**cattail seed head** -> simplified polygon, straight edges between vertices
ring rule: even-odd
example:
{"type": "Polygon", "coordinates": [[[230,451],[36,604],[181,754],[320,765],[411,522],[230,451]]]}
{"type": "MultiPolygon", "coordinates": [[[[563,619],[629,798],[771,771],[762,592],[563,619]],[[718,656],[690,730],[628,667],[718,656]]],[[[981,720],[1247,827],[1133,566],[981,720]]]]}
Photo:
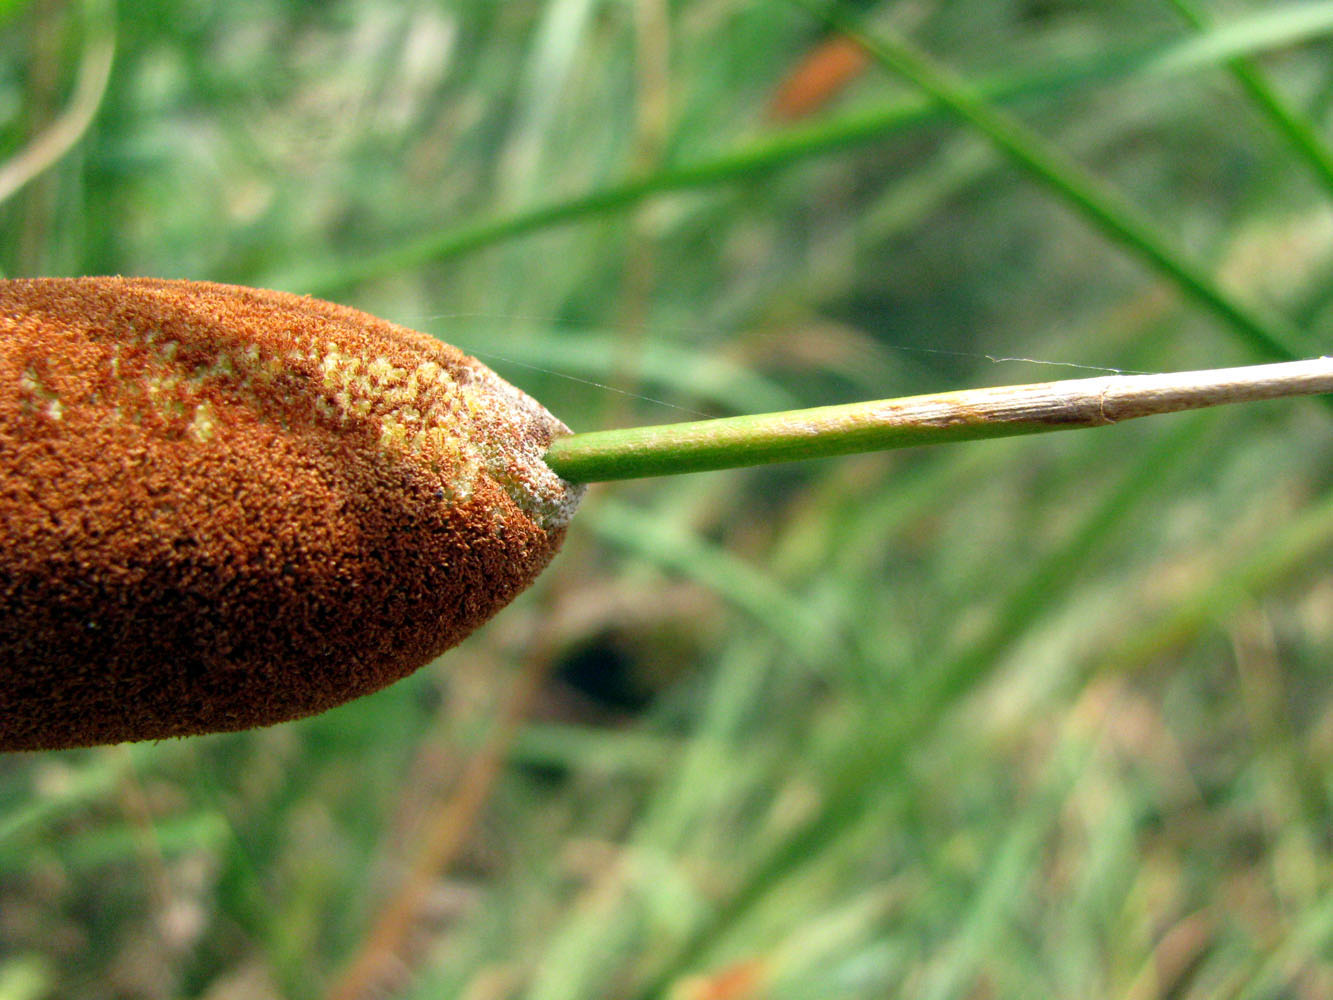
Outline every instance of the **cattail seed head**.
{"type": "Polygon", "coordinates": [[[568,428],[477,361],[429,337],[338,305],[282,293],[195,282],[89,277],[0,281],[0,750],[57,748],[250,728],[308,715],[379,689],[456,644],[526,587],[555,554],[582,491],[556,476],[541,460],[549,442],[568,428]]]}

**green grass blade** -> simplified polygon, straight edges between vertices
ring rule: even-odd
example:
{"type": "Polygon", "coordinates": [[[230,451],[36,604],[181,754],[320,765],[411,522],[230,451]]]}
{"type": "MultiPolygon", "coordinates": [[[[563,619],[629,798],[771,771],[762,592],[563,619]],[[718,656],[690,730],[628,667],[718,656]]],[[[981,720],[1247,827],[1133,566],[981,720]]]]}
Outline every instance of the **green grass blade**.
{"type": "Polygon", "coordinates": [[[1226,292],[1204,271],[1177,251],[1155,227],[1114,191],[1020,121],[994,107],[984,96],[903,38],[883,32],[872,38],[839,13],[821,11],[809,0],[789,0],[825,20],[855,40],[884,68],[906,79],[989,138],[1018,165],[1052,191],[1108,237],[1128,249],[1214,315],[1262,357],[1290,361],[1296,357],[1297,331],[1283,320],[1262,316],[1226,292]]]}
{"type": "Polygon", "coordinates": [[[1269,588],[1327,553],[1333,545],[1333,492],[1315,501],[1299,517],[1281,526],[1270,535],[1265,543],[1220,576],[1210,579],[1156,619],[1126,636],[1093,666],[1093,673],[1117,673],[1138,671],[1196,635],[1211,622],[1218,621],[1243,604],[1254,594],[1269,588]]]}
{"type": "MultiPolygon", "coordinates": [[[[267,287],[288,288],[328,297],[357,284],[461,256],[529,234],[581,220],[624,211],[650,199],[675,192],[706,189],[755,178],[805,160],[829,155],[940,119],[942,110],[934,100],[908,99],[805,127],[794,127],[773,138],[759,140],[739,150],[696,163],[670,166],[654,173],[582,195],[494,217],[477,219],[422,236],[397,240],[391,248],[298,271],[271,275],[257,282],[267,287]]],[[[1166,45],[1155,44],[1117,52],[1105,52],[1086,60],[1049,66],[1032,73],[977,84],[975,92],[991,102],[1010,102],[1027,97],[1083,88],[1139,72],[1156,79],[1168,79],[1214,67],[1239,56],[1306,41],[1333,30],[1333,2],[1320,2],[1298,17],[1265,17],[1266,31],[1250,31],[1251,19],[1242,19],[1223,33],[1166,45]]]]}
{"type": "Polygon", "coordinates": [[[695,580],[756,619],[801,656],[811,659],[837,644],[837,637],[827,622],[770,579],[717,546],[709,544],[676,525],[665,522],[660,515],[603,498],[593,515],[592,528],[604,541],[634,552],[653,563],[695,580]]]}
{"type": "Polygon", "coordinates": [[[1052,595],[1071,592],[1070,582],[1112,536],[1115,528],[1133,516],[1160,486],[1164,462],[1192,444],[1204,421],[1187,422],[1148,452],[1114,489],[1108,489],[1071,538],[1056,551],[1036,564],[1025,580],[1013,590],[993,629],[934,670],[930,681],[913,690],[906,702],[887,707],[881,724],[864,729],[866,744],[847,753],[841,770],[828,781],[824,807],[767,856],[761,858],[737,891],[711,915],[673,958],[636,997],[645,1000],[668,997],[673,982],[693,968],[712,942],[740,920],[773,890],[812,859],[828,843],[852,827],[885,796],[896,794],[891,779],[916,741],[932,730],[948,710],[987,676],[1005,645],[1037,618],[1057,609],[1052,595]]]}
{"type": "MultiPolygon", "coordinates": [[[[1250,60],[1238,55],[1228,60],[1228,67],[1252,101],[1280,135],[1284,136],[1329,194],[1333,196],[1333,156],[1320,139],[1314,125],[1285,99],[1250,60]]],[[[1202,31],[1209,28],[1208,16],[1191,0],[1167,0],[1191,26],[1202,31]]],[[[1273,12],[1274,21],[1291,18],[1292,11],[1273,12]]]]}

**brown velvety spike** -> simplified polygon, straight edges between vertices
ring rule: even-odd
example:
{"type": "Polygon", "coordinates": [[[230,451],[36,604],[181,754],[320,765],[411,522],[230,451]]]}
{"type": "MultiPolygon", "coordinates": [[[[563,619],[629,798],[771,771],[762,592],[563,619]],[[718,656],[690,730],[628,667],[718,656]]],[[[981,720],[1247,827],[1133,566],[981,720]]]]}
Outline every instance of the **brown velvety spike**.
{"type": "Polygon", "coordinates": [[[388,685],[454,645],[524,589],[555,554],[581,491],[556,477],[541,460],[548,443],[568,428],[480,363],[444,343],[349,308],[282,293],[203,283],[115,278],[0,280],[0,750],[60,748],[250,728],[315,713],[388,685]]]}

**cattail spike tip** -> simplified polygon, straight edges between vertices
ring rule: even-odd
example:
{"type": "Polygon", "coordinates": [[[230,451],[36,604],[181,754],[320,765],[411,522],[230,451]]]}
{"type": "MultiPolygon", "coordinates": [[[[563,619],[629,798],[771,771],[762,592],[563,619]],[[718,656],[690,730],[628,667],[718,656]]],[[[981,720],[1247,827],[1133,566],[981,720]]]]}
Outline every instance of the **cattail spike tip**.
{"type": "Polygon", "coordinates": [[[550,441],[568,430],[540,405],[452,346],[348,308],[288,294],[204,283],[117,278],[0,280],[0,750],[54,748],[240,729],[308,715],[387,685],[455,644],[520,592],[553,557],[581,494],[541,461],[550,441]]]}

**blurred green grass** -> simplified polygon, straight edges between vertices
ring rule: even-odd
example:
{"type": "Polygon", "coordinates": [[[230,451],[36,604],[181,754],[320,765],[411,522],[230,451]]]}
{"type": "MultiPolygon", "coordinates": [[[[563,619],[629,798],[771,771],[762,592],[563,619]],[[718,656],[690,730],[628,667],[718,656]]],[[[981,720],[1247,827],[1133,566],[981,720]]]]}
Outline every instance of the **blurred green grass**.
{"type": "MultiPolygon", "coordinates": [[[[380,996],[489,997],[1322,997],[1333,993],[1333,581],[1333,484],[1326,410],[1307,400],[1068,435],[596,488],[558,561],[535,588],[458,650],[391,689],[323,716],[255,733],[0,760],[0,997],[329,997],[387,938],[395,955],[369,978],[380,996]],[[409,914],[402,933],[382,935],[395,905],[409,914]]],[[[0,266],[6,274],[125,273],[227,280],[325,293],[473,350],[578,429],[823,403],[1066,374],[986,354],[1150,370],[1250,362],[1253,348],[985,142],[895,77],[868,67],[811,120],[776,120],[773,95],[827,30],[793,5],[693,0],[294,4],[169,2],[104,3],[0,2],[0,165],[49,127],[69,99],[90,33],[115,30],[116,64],[93,126],[59,162],[0,205],[0,266]]],[[[1299,351],[1326,353],[1333,306],[1333,212],[1317,164],[1228,62],[1236,58],[1328,150],[1333,81],[1325,4],[1227,4],[1150,0],[986,3],[855,3],[842,8],[872,34],[908,36],[1103,182],[1227,295],[1290,326],[1299,351]]]]}

